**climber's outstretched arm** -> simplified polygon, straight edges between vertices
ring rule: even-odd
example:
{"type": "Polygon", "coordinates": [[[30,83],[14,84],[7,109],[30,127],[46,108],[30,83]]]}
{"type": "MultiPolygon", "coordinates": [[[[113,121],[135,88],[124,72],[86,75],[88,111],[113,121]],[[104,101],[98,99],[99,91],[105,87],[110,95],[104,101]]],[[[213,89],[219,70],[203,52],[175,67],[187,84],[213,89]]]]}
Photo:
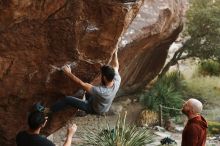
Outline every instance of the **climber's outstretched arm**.
{"type": "Polygon", "coordinates": [[[88,83],[86,83],[84,82],[73,74],[72,75],[70,66],[66,65],[67,66],[64,66],[62,70],[63,70],[66,75],[79,86],[83,89],[88,92],[90,92],[93,86],[94,85],[92,85],[88,83]]]}
{"type": "Polygon", "coordinates": [[[118,54],[118,45],[116,45],[116,51],[114,53],[111,61],[110,64],[117,72],[119,68],[118,54]]]}

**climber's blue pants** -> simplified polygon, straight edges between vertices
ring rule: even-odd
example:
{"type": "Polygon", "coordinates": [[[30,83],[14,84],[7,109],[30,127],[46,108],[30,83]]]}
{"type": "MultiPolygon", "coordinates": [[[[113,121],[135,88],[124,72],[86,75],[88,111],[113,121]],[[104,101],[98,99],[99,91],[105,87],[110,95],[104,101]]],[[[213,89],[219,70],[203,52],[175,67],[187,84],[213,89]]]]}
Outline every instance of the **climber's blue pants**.
{"type": "Polygon", "coordinates": [[[56,112],[60,111],[69,106],[77,108],[86,112],[87,113],[91,114],[95,114],[95,112],[92,107],[92,101],[93,97],[91,96],[85,98],[88,100],[84,100],[71,96],[66,96],[66,97],[58,101],[53,105],[52,106],[50,109],[52,112],[56,112]]]}

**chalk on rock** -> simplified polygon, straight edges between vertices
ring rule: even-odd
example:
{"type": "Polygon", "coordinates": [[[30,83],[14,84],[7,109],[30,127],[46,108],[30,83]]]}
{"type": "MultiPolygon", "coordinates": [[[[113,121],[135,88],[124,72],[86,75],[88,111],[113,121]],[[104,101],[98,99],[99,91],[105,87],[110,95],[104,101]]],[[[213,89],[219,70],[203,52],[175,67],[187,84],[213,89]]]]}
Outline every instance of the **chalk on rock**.
{"type": "Polygon", "coordinates": [[[64,67],[67,66],[68,66],[72,69],[76,67],[77,65],[77,63],[75,62],[70,62],[72,63],[67,63],[63,65],[60,69],[63,70],[64,67]]]}
{"type": "Polygon", "coordinates": [[[121,0],[121,2],[126,3],[139,1],[137,0],[121,0]]]}

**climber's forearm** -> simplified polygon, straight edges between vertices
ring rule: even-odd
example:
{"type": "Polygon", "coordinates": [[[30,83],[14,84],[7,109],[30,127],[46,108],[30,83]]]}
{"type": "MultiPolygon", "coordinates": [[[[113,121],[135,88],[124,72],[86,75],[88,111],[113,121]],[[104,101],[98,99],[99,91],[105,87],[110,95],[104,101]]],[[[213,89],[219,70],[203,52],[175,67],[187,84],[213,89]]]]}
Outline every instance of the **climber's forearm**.
{"type": "Polygon", "coordinates": [[[85,91],[90,92],[93,86],[91,84],[87,83],[84,82],[73,74],[71,73],[64,73],[69,77],[71,77],[69,78],[79,86],[85,90],[85,91]]]}
{"type": "Polygon", "coordinates": [[[112,61],[111,62],[111,66],[116,70],[120,69],[119,68],[119,64],[117,52],[118,52],[118,48],[116,48],[116,50],[113,55],[112,61]]]}
{"type": "Polygon", "coordinates": [[[81,86],[83,85],[83,81],[81,80],[73,74],[71,73],[65,73],[70,79],[78,85],[81,86]]]}

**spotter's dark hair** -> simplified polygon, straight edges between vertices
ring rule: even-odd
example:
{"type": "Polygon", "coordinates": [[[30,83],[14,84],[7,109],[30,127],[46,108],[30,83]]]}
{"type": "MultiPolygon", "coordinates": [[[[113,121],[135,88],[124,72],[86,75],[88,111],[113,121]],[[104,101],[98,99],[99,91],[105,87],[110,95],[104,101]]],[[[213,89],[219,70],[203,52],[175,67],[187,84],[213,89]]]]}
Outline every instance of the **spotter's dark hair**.
{"type": "Polygon", "coordinates": [[[36,111],[32,112],[31,112],[28,117],[28,124],[30,129],[35,130],[39,128],[43,123],[44,125],[45,120],[46,122],[46,117],[45,116],[42,112],[36,111]]]}

